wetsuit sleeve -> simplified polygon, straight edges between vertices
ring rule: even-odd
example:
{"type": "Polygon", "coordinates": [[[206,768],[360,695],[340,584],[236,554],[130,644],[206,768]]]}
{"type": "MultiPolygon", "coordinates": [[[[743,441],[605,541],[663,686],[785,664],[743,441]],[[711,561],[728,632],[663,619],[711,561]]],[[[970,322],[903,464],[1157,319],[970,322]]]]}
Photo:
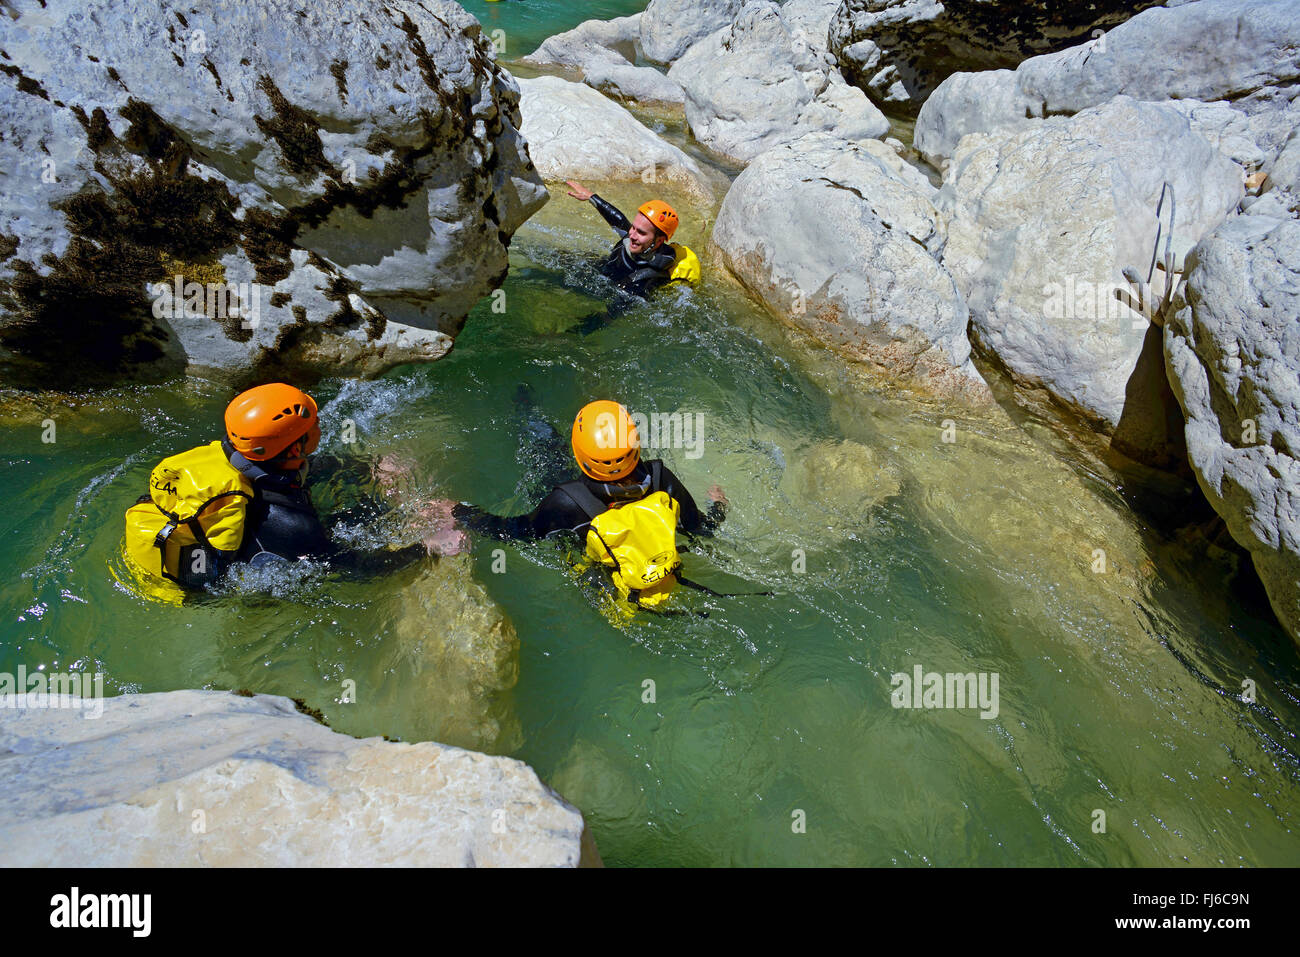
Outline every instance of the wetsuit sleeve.
{"type": "Polygon", "coordinates": [[[678,502],[680,507],[679,523],[684,531],[700,534],[711,534],[718,529],[725,519],[725,506],[720,502],[711,502],[707,512],[702,513],[690,493],[682,482],[666,465],[662,465],[662,489],[678,502]]]}
{"type": "Polygon", "coordinates": [[[345,546],[335,546],[327,556],[330,563],[362,575],[374,575],[396,571],[415,563],[429,554],[423,543],[417,543],[398,549],[385,549],[370,551],[361,551],[345,546]]]}
{"type": "Polygon", "coordinates": [[[458,503],[453,506],[452,513],[457,522],[468,531],[498,539],[524,539],[534,537],[533,530],[534,513],[512,516],[499,516],[468,503],[458,503]]]}
{"type": "Polygon", "coordinates": [[[589,523],[589,518],[571,497],[556,487],[532,513],[507,517],[498,516],[466,503],[460,503],[453,507],[453,516],[471,531],[501,539],[521,539],[540,538],[563,530],[578,530],[589,523]]]}
{"type": "Polygon", "coordinates": [[[590,201],[610,226],[625,235],[630,228],[630,221],[614,206],[596,194],[592,194],[590,201]]]}

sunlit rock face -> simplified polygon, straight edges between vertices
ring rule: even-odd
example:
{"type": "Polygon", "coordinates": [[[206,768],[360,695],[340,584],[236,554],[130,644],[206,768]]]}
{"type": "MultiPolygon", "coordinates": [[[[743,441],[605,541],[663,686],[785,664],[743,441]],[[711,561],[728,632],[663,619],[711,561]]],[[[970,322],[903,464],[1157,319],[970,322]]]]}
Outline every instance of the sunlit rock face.
{"type": "Polygon", "coordinates": [[[586,85],[551,76],[520,80],[523,125],[538,172],[548,181],[574,179],[604,181],[631,181],[671,185],[688,191],[700,200],[711,201],[714,195],[708,177],[697,162],[680,149],[662,139],[617,102],[586,85]],[[574,123],[574,116],[582,116],[582,123],[574,123]]]}
{"type": "Polygon", "coordinates": [[[1055,53],[1032,57],[1012,69],[952,73],[926,98],[917,118],[916,147],[937,167],[951,156],[963,135],[1008,126],[1023,126],[1045,116],[1071,115],[1104,104],[1118,96],[1166,104],[1184,112],[1193,127],[1233,160],[1256,169],[1274,157],[1300,120],[1300,111],[1293,105],[1300,80],[1300,21],[1291,0],[1201,0],[1181,5],[1149,9],[1103,35],[1055,53]]]}
{"type": "MultiPolygon", "coordinates": [[[[1028,127],[964,137],[935,202],[948,225],[942,260],[969,304],[971,347],[1012,384],[1014,401],[1071,431],[1147,464],[1170,467],[1181,460],[1181,426],[1164,380],[1159,332],[1144,315],[1114,294],[1129,290],[1122,271],[1130,267],[1145,277],[1161,226],[1157,214],[1165,183],[1173,187],[1178,210],[1170,244],[1176,261],[1235,209],[1243,194],[1240,168],[1193,131],[1181,112],[1123,97],[1070,118],[1050,118],[1028,127]]],[[[1159,275],[1146,295],[1153,300],[1164,290],[1159,275]]]]}
{"type": "Polygon", "coordinates": [[[681,87],[655,68],[636,64],[643,14],[606,20],[587,20],[572,30],[550,37],[533,52],[522,59],[525,63],[576,70],[584,83],[612,97],[644,103],[682,104],[684,97],[681,87]]]}
{"type": "Polygon", "coordinates": [[[0,356],[13,375],[46,385],[50,379],[196,371],[249,379],[262,375],[373,374],[399,363],[445,354],[471,305],[503,280],[509,235],[547,199],[519,133],[518,87],[496,64],[475,20],[453,2],[397,2],[378,9],[354,0],[332,0],[293,12],[269,3],[192,5],[92,2],[61,6],[19,1],[0,23],[4,93],[0,98],[0,169],[6,170],[0,216],[0,356]],[[188,285],[234,292],[235,303],[185,291],[188,285]]]}
{"type": "MultiPolygon", "coordinates": [[[[765,150],[793,140],[808,132],[831,132],[850,140],[885,137],[890,128],[887,120],[862,92],[844,81],[825,47],[809,41],[807,16],[787,16],[785,8],[764,0],[755,0],[744,7],[732,23],[693,45],[673,66],[668,75],[685,89],[687,118],[694,136],[711,150],[737,163],[746,163],[765,150]]],[[[808,13],[803,4],[794,13],[808,13]]]]}
{"type": "Polygon", "coordinates": [[[938,261],[938,226],[931,185],[886,145],[876,141],[852,142],[817,132],[763,153],[738,177],[721,206],[712,239],[728,269],[778,316],[852,358],[941,394],[983,396],[987,390],[970,362],[966,304],[956,285],[938,261]]]}
{"type": "Polygon", "coordinates": [[[1300,283],[1300,221],[1255,215],[1234,218],[1200,243],[1189,258],[1186,304],[1165,326],[1165,343],[1170,380],[1187,417],[1187,452],[1202,490],[1238,542],[1248,548],[1281,623],[1300,641],[1300,283]]]}
{"type": "Polygon", "coordinates": [[[0,709],[0,751],[7,768],[7,785],[0,799],[0,861],[6,866],[576,866],[584,859],[583,816],[549,789],[521,762],[432,743],[404,744],[339,735],[298,710],[289,699],[273,696],[242,697],[225,692],[179,691],[103,699],[103,715],[92,720],[75,709],[0,709]]]}

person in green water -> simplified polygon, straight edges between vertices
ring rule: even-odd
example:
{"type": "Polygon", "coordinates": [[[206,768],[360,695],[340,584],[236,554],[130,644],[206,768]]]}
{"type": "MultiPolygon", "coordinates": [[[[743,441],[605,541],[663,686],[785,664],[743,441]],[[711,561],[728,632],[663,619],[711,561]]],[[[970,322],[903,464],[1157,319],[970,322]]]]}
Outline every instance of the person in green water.
{"type": "Polygon", "coordinates": [[[673,246],[670,241],[680,222],[676,211],[667,203],[657,199],[644,203],[631,221],[616,207],[576,181],[567,181],[569,196],[583,202],[590,202],[618,235],[618,239],[598,269],[619,288],[642,299],[648,299],[655,290],[673,281],[697,281],[699,273],[698,258],[686,247],[673,246]]]}
{"type": "MultiPolygon", "coordinates": [[[[223,439],[166,458],[151,472],[149,492],[126,511],[125,552],[129,567],[146,593],[166,601],[180,601],[185,591],[212,585],[235,565],[265,566],[310,557],[360,574],[376,574],[401,568],[427,555],[456,554],[463,542],[450,526],[450,512],[428,504],[420,514],[435,526],[417,543],[398,550],[357,550],[335,539],[318,515],[307,486],[308,458],[315,452],[321,436],[317,404],[310,395],[286,383],[269,383],[244,391],[226,407],[223,439]]],[[[376,469],[379,485],[393,490],[393,470],[376,469]]]]}
{"type": "Polygon", "coordinates": [[[681,577],[675,537],[677,531],[711,536],[725,520],[727,500],[719,485],[710,486],[708,510],[701,510],[681,480],[661,460],[641,461],[639,434],[629,412],[620,403],[602,399],[585,405],[575,419],[571,437],[573,456],[582,473],[579,479],[557,485],[530,514],[500,517],[466,502],[453,505],[452,516],[471,531],[502,539],[535,539],[570,532],[586,540],[588,558],[611,569],[615,585],[621,596],[643,607],[654,607],[665,601],[676,583],[701,588],[681,577]]]}

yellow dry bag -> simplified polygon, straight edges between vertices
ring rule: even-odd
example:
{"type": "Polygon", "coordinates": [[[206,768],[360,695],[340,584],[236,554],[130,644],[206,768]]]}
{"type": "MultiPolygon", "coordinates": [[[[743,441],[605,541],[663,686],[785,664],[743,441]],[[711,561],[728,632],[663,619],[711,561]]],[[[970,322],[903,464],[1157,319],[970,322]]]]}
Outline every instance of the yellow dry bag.
{"type": "Polygon", "coordinates": [[[678,244],[674,247],[676,254],[676,260],[669,279],[669,283],[679,281],[694,285],[701,279],[701,267],[699,259],[690,248],[682,244],[678,244]]]}
{"type": "Polygon", "coordinates": [[[680,509],[679,503],[661,490],[633,502],[609,509],[592,519],[586,542],[586,556],[610,568],[613,581],[621,597],[645,607],[656,607],[666,601],[677,583],[676,576],[681,567],[675,535],[680,509]]]}
{"type": "Polygon", "coordinates": [[[157,465],[150,476],[150,493],[126,511],[126,557],[135,574],[145,576],[149,596],[177,602],[185,593],[179,586],[196,587],[212,581],[242,544],[247,506],[255,493],[251,481],[230,464],[219,440],[168,458],[157,465]]]}

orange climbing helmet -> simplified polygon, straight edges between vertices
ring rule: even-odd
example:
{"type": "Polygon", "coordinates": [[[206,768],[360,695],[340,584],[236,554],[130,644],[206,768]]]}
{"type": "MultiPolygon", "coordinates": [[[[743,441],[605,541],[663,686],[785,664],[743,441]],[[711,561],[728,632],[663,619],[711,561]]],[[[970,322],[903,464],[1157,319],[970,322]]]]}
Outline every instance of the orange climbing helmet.
{"type": "Polygon", "coordinates": [[[572,432],[572,448],[578,464],[584,474],[597,481],[616,481],[629,475],[640,461],[640,441],[636,426],[626,408],[619,403],[609,400],[596,400],[583,407],[575,419],[572,432]]]}
{"type": "Polygon", "coordinates": [[[301,468],[304,457],[316,450],[320,437],[317,404],[309,395],[297,388],[283,383],[273,383],[255,387],[240,394],[226,408],[224,420],[227,438],[235,449],[250,461],[268,461],[288,450],[291,456],[282,463],[286,469],[301,468]]]}
{"type": "Polygon", "coordinates": [[[679,219],[677,213],[670,205],[660,200],[652,200],[639,207],[638,212],[646,216],[653,226],[665,234],[666,240],[670,240],[678,225],[679,219]]]}

